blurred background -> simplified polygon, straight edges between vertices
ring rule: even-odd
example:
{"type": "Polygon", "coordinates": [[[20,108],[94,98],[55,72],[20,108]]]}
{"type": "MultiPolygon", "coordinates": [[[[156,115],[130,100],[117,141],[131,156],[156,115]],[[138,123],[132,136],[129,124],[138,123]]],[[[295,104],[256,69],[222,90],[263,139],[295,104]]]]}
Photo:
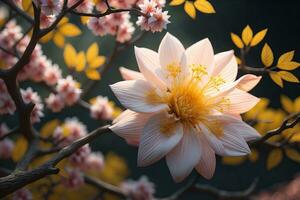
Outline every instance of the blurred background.
{"type": "MultiPolygon", "coordinates": [[[[189,17],[185,12],[182,5],[172,7],[167,5],[166,9],[171,16],[167,31],[179,38],[186,47],[206,37],[210,39],[216,53],[233,49],[239,54],[230,37],[231,32],[241,35],[242,30],[246,25],[250,25],[254,33],[268,27],[268,32],[263,42],[253,48],[247,56],[247,63],[251,66],[263,67],[259,57],[265,41],[271,46],[275,58],[290,50],[296,50],[294,60],[300,61],[300,25],[298,19],[300,19],[300,2],[296,0],[277,1],[267,0],[210,0],[216,11],[216,14],[205,14],[198,12],[195,20],[189,17]]],[[[209,182],[200,177],[200,183],[207,183],[221,189],[232,190],[240,190],[246,188],[251,184],[255,177],[259,178],[258,189],[270,187],[277,183],[290,180],[300,171],[299,164],[286,158],[276,167],[271,170],[266,170],[266,158],[269,152],[260,152],[257,162],[244,161],[241,165],[225,165],[219,157],[215,175],[209,182]]],[[[137,148],[127,145],[124,140],[110,132],[100,137],[91,144],[93,150],[99,150],[104,153],[114,152],[125,159],[129,169],[129,178],[136,179],[145,174],[155,185],[157,191],[156,196],[165,196],[183,186],[188,180],[179,184],[173,182],[164,159],[149,167],[141,168],[137,167],[137,148]]],[[[137,71],[137,65],[134,54],[133,46],[129,46],[116,57],[106,72],[87,96],[86,101],[98,95],[107,96],[117,104],[121,106],[112,93],[108,85],[122,80],[118,68],[123,66],[137,71]]],[[[300,95],[299,84],[291,84],[285,81],[283,89],[272,82],[268,76],[263,76],[263,82],[250,92],[256,96],[270,98],[270,106],[274,108],[280,108],[280,95],[284,94],[293,100],[300,95]]],[[[94,41],[98,43],[101,55],[109,56],[112,51],[113,38],[109,36],[101,37],[96,37],[83,25],[79,23],[78,16],[69,19],[82,29],[83,33],[79,36],[74,38],[68,38],[67,42],[72,44],[78,50],[86,50],[94,41]]],[[[36,127],[40,128],[43,123],[53,119],[61,119],[76,116],[87,125],[89,132],[102,124],[98,121],[91,119],[88,111],[80,107],[71,107],[58,114],[48,113],[36,127]]],[[[63,49],[56,47],[52,41],[43,45],[43,52],[64,70],[64,76],[68,74],[63,57],[63,49]]],[[[148,33],[134,45],[157,50],[160,42],[165,33],[148,33]]],[[[81,74],[75,74],[74,78],[84,84],[87,78],[81,74]]],[[[49,94],[41,88],[38,89],[45,98],[49,94]]],[[[11,117],[8,124],[15,124],[15,118],[11,117]]],[[[299,77],[299,69],[295,74],[299,77]]],[[[198,194],[196,199],[201,199],[198,194]]],[[[194,172],[190,178],[195,176],[194,172]]]]}

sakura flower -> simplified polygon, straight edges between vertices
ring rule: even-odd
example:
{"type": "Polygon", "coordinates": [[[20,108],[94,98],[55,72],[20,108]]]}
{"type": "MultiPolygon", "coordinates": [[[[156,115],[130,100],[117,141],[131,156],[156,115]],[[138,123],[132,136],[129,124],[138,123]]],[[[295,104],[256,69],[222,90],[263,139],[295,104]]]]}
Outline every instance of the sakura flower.
{"type": "Polygon", "coordinates": [[[89,170],[95,170],[99,171],[103,169],[104,165],[104,160],[103,156],[101,152],[96,152],[98,153],[93,153],[89,154],[86,160],[85,166],[86,164],[85,168],[89,170]]]}
{"type": "Polygon", "coordinates": [[[13,195],[12,199],[15,200],[31,200],[33,199],[32,194],[28,189],[23,188],[21,189],[20,189],[13,193],[13,195]]]}
{"type": "Polygon", "coordinates": [[[105,36],[103,35],[107,34],[107,28],[105,22],[106,22],[105,17],[100,18],[92,17],[91,17],[87,23],[88,28],[92,31],[94,35],[105,36]]]}
{"type": "Polygon", "coordinates": [[[79,168],[84,168],[86,164],[87,159],[89,155],[90,153],[91,155],[91,150],[88,144],[80,148],[74,153],[69,157],[69,159],[70,163],[71,163],[75,166],[79,168]]]}
{"type": "Polygon", "coordinates": [[[46,83],[46,84],[51,85],[55,85],[61,77],[62,75],[62,73],[58,65],[55,64],[47,67],[46,68],[44,73],[44,77],[43,78],[46,83]]]}
{"type": "Polygon", "coordinates": [[[49,109],[53,112],[59,112],[63,109],[65,105],[62,97],[60,96],[62,95],[51,93],[48,98],[45,99],[46,104],[49,109]]]}
{"type": "Polygon", "coordinates": [[[40,21],[40,26],[42,29],[45,28],[49,27],[54,21],[55,20],[55,16],[53,15],[48,15],[43,12],[41,12],[40,21]]]}
{"type": "Polygon", "coordinates": [[[237,74],[237,64],[232,50],[214,55],[213,49],[209,40],[205,39],[200,41],[186,49],[177,38],[167,33],[161,42],[157,53],[149,49],[135,47],[136,58],[141,74],[134,80],[122,81],[111,85],[112,90],[123,105],[128,109],[116,119],[110,129],[120,136],[133,141],[139,142],[138,159],[138,166],[147,166],[152,164],[166,156],[167,165],[175,181],[182,181],[195,168],[203,176],[209,179],[214,175],[216,161],[215,154],[223,156],[239,156],[249,154],[250,150],[246,141],[258,138],[259,134],[251,127],[242,121],[239,115],[251,109],[260,100],[247,92],[259,82],[260,78],[253,75],[246,75],[235,81],[237,74]]]}
{"type": "Polygon", "coordinates": [[[111,105],[110,105],[107,97],[98,96],[97,98],[96,96],[95,102],[91,105],[90,109],[91,113],[91,117],[97,119],[109,120],[112,119],[113,115],[113,109],[111,105]]]}
{"type": "Polygon", "coordinates": [[[147,177],[143,176],[138,181],[134,181],[130,180],[125,182],[121,184],[121,188],[126,192],[130,194],[131,198],[134,200],[152,200],[154,199],[153,194],[155,193],[154,184],[149,181],[147,177]]]}
{"type": "Polygon", "coordinates": [[[41,117],[43,117],[44,116],[43,111],[42,113],[44,107],[42,103],[41,104],[41,100],[40,96],[29,87],[25,90],[21,89],[21,92],[24,102],[28,104],[29,103],[33,103],[34,105],[34,107],[31,113],[31,122],[34,123],[39,122],[41,117]]]}
{"type": "Polygon", "coordinates": [[[130,40],[131,39],[135,29],[133,25],[130,21],[128,21],[120,25],[117,32],[117,36],[116,40],[121,43],[123,43],[130,40]]]}
{"type": "Polygon", "coordinates": [[[59,94],[60,94],[67,105],[70,106],[77,102],[80,97],[81,91],[80,87],[79,89],[78,87],[78,83],[75,81],[74,81],[72,76],[68,76],[64,79],[59,79],[56,89],[59,94]]]}
{"type": "Polygon", "coordinates": [[[14,146],[14,142],[13,144],[12,140],[5,138],[4,140],[0,141],[0,158],[3,159],[9,159],[11,157],[14,146]]]}
{"type": "Polygon", "coordinates": [[[74,189],[79,187],[83,185],[84,183],[84,179],[82,173],[81,174],[80,170],[76,169],[69,169],[65,171],[67,172],[67,177],[63,178],[63,184],[68,188],[72,188],[74,189]]]}
{"type": "MultiPolygon", "coordinates": [[[[87,13],[91,13],[93,9],[94,5],[94,4],[93,0],[83,0],[83,2],[79,4],[80,5],[76,7],[76,9],[78,12],[87,13]]],[[[78,2],[78,0],[69,0],[68,2],[68,6],[70,7],[78,2]]]]}
{"type": "Polygon", "coordinates": [[[58,15],[60,12],[62,8],[63,4],[63,0],[40,0],[41,9],[45,14],[46,15],[58,15]]]}
{"type": "Polygon", "coordinates": [[[15,112],[16,108],[14,103],[11,97],[8,92],[5,84],[3,80],[1,78],[0,81],[0,114],[13,114],[15,112]]]}

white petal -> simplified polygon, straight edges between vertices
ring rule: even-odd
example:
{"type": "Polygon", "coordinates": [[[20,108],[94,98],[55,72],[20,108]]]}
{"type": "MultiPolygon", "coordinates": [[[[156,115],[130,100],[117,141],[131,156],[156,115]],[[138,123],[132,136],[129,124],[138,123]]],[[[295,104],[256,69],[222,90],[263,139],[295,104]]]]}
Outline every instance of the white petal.
{"type": "Polygon", "coordinates": [[[239,78],[239,84],[238,82],[237,88],[238,88],[245,91],[250,91],[252,89],[258,84],[262,77],[260,76],[256,76],[251,74],[247,74],[239,78]]]}
{"type": "Polygon", "coordinates": [[[222,142],[203,124],[201,123],[198,125],[201,131],[201,132],[205,137],[208,142],[208,143],[215,152],[219,155],[223,155],[225,151],[225,149],[222,142]]]}
{"type": "Polygon", "coordinates": [[[228,156],[240,156],[248,154],[251,152],[248,145],[245,140],[248,139],[256,138],[258,137],[258,133],[252,128],[243,122],[244,121],[239,120],[227,115],[220,115],[216,116],[210,116],[210,119],[218,121],[222,127],[223,132],[223,136],[219,137],[218,140],[221,141],[224,147],[225,151],[223,155],[228,156]]]}
{"type": "Polygon", "coordinates": [[[178,39],[172,35],[168,33],[166,33],[160,44],[158,52],[159,56],[160,64],[162,68],[163,68],[170,64],[180,64],[182,59],[182,57],[185,51],[184,47],[178,39]]]}
{"type": "Polygon", "coordinates": [[[135,52],[137,63],[138,63],[139,69],[145,78],[151,83],[162,90],[165,90],[166,88],[165,83],[159,78],[160,76],[156,73],[160,72],[160,67],[158,54],[155,52],[149,49],[145,48],[141,48],[135,47],[135,52]]]}
{"type": "Polygon", "coordinates": [[[139,79],[140,80],[135,80],[123,81],[116,83],[110,86],[114,93],[122,104],[125,107],[131,110],[138,112],[153,113],[167,108],[167,104],[161,104],[157,103],[153,104],[148,103],[146,97],[148,93],[154,90],[154,88],[147,82],[143,80],[139,79]]]}
{"type": "Polygon", "coordinates": [[[221,76],[224,80],[224,81],[228,83],[232,82],[236,79],[238,71],[238,67],[236,59],[232,53],[231,56],[231,57],[228,63],[224,66],[223,66],[222,70],[220,70],[218,74],[215,74],[221,76]]]}
{"type": "Polygon", "coordinates": [[[113,124],[110,128],[113,132],[120,136],[128,141],[133,141],[138,142],[143,129],[148,120],[152,115],[153,114],[139,113],[130,110],[126,110],[118,116],[113,122],[113,124]]]}
{"type": "Polygon", "coordinates": [[[199,163],[197,164],[196,169],[203,177],[207,179],[211,179],[213,176],[215,171],[216,165],[216,159],[214,150],[208,145],[207,141],[203,136],[204,141],[202,143],[203,145],[201,158],[199,163]]]}
{"type": "Polygon", "coordinates": [[[192,130],[186,129],[188,130],[185,130],[184,134],[181,140],[173,150],[167,154],[166,159],[170,172],[173,178],[176,182],[180,182],[181,181],[189,175],[196,165],[200,160],[202,149],[202,144],[200,139],[198,133],[192,130]]]}
{"type": "Polygon", "coordinates": [[[214,56],[214,68],[212,74],[213,75],[215,76],[219,74],[230,61],[234,55],[234,51],[232,50],[228,51],[227,51],[219,53],[214,56]]]}
{"type": "Polygon", "coordinates": [[[232,113],[237,114],[244,113],[248,111],[252,108],[258,103],[260,99],[244,91],[237,89],[235,89],[227,95],[224,97],[230,101],[219,104],[223,109],[225,113],[232,113]]]}
{"type": "Polygon", "coordinates": [[[138,166],[147,166],[159,160],[172,150],[178,143],[181,139],[183,135],[183,129],[180,123],[175,124],[175,126],[171,134],[167,135],[161,132],[161,125],[167,121],[167,117],[165,113],[161,113],[155,115],[150,118],[142,132],[138,153],[138,166]]]}
{"type": "Polygon", "coordinates": [[[128,69],[124,67],[120,67],[119,70],[123,79],[126,80],[132,80],[141,79],[145,79],[143,75],[142,74],[142,73],[132,70],[128,69]]]}
{"type": "Polygon", "coordinates": [[[213,48],[208,38],[206,38],[196,43],[191,46],[186,50],[187,60],[188,65],[194,64],[198,65],[202,65],[206,67],[209,73],[209,75],[212,71],[214,59],[214,53],[213,48]]]}

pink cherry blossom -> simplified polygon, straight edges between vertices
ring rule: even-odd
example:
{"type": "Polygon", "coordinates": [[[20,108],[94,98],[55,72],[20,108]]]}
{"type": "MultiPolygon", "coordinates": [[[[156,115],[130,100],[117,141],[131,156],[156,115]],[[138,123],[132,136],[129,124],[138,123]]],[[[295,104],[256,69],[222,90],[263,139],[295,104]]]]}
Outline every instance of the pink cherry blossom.
{"type": "Polygon", "coordinates": [[[56,91],[61,95],[65,103],[69,106],[73,105],[74,104],[79,100],[81,92],[81,91],[80,87],[79,89],[77,83],[73,78],[72,76],[67,76],[67,77],[63,79],[59,79],[58,83],[56,87],[56,91]]]}
{"type": "Polygon", "coordinates": [[[232,50],[215,55],[209,39],[204,39],[185,49],[179,40],[168,32],[161,42],[158,53],[145,48],[134,48],[138,65],[143,77],[135,80],[124,81],[111,85],[112,90],[123,105],[128,109],[115,120],[111,130],[127,140],[135,141],[139,140],[138,166],[147,166],[165,157],[171,174],[175,181],[181,181],[190,174],[194,167],[204,177],[209,179],[213,176],[216,163],[215,154],[223,156],[240,156],[249,154],[250,150],[246,142],[260,137],[259,133],[240,119],[233,117],[251,109],[260,100],[246,92],[259,82],[260,78],[246,75],[235,81],[237,74],[237,64],[232,50]]]}
{"type": "Polygon", "coordinates": [[[35,104],[33,109],[31,113],[31,122],[34,123],[39,122],[41,117],[43,117],[44,116],[43,111],[42,113],[44,107],[41,101],[41,100],[40,96],[29,87],[25,90],[21,89],[21,92],[24,102],[28,104],[28,103],[32,103],[35,104]]]}
{"type": "Polygon", "coordinates": [[[77,169],[68,169],[66,170],[67,174],[67,177],[64,177],[63,180],[63,184],[68,188],[76,189],[77,188],[83,185],[84,183],[84,179],[81,171],[77,169]]]}
{"type": "Polygon", "coordinates": [[[31,200],[33,199],[32,194],[28,189],[24,188],[23,188],[21,189],[20,189],[13,193],[13,195],[12,199],[15,200],[31,200]]]}
{"type": "Polygon", "coordinates": [[[113,109],[111,105],[110,105],[107,97],[98,96],[97,98],[96,96],[95,102],[91,105],[90,109],[91,113],[91,117],[97,119],[107,120],[111,120],[113,115],[113,109]]]}
{"type": "Polygon", "coordinates": [[[85,169],[90,170],[94,170],[101,171],[103,169],[104,165],[104,160],[103,156],[101,152],[95,152],[97,153],[93,153],[89,154],[85,162],[86,162],[85,165],[85,169]]]}
{"type": "Polygon", "coordinates": [[[56,64],[52,65],[47,66],[44,72],[43,78],[46,83],[46,84],[50,85],[54,85],[57,84],[58,80],[62,77],[62,73],[58,65],[56,64]]]}
{"type": "Polygon", "coordinates": [[[45,100],[47,107],[48,108],[53,112],[59,112],[63,109],[65,105],[62,97],[60,96],[62,95],[51,93],[48,98],[45,99],[45,100]]]}
{"type": "Polygon", "coordinates": [[[147,177],[143,176],[137,181],[127,180],[129,181],[124,182],[121,184],[121,188],[127,193],[129,193],[132,199],[135,200],[153,200],[155,199],[153,195],[154,195],[155,192],[154,185],[153,183],[149,181],[147,177]]]}

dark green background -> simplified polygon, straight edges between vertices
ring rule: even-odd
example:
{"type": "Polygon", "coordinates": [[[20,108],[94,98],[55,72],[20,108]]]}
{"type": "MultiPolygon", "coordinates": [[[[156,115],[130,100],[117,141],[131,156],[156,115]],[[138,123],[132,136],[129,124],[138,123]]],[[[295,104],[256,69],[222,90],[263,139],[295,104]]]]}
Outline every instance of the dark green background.
{"type": "MultiPolygon", "coordinates": [[[[186,47],[204,38],[208,37],[213,45],[215,53],[235,48],[230,38],[230,31],[241,35],[242,30],[248,23],[255,33],[265,28],[269,29],[266,37],[263,42],[253,49],[247,57],[248,65],[261,66],[260,57],[260,53],[264,42],[266,42],[273,48],[275,60],[283,53],[290,50],[296,50],[295,60],[300,61],[299,37],[300,29],[299,23],[300,15],[299,9],[300,3],[295,0],[284,1],[258,0],[210,0],[216,10],[216,14],[210,15],[204,14],[197,12],[197,19],[192,21],[183,10],[183,6],[171,7],[166,7],[171,15],[170,19],[172,23],[168,25],[167,31],[179,38],[186,47]]],[[[207,183],[223,189],[228,189],[237,190],[245,188],[253,181],[254,177],[260,177],[259,188],[263,188],[271,186],[276,183],[291,179],[300,169],[299,165],[286,159],[276,168],[268,173],[265,168],[265,154],[268,152],[263,152],[258,163],[255,164],[247,162],[241,166],[234,167],[218,164],[214,178],[210,181],[206,181],[201,178],[200,182],[207,183]]],[[[136,163],[137,149],[129,146],[121,139],[113,134],[108,134],[99,138],[92,145],[93,148],[104,152],[111,151],[116,152],[126,158],[131,171],[130,176],[135,179],[144,174],[148,176],[156,185],[157,192],[157,196],[164,196],[170,193],[183,184],[175,184],[172,179],[169,173],[164,160],[145,168],[137,168],[136,163]]],[[[97,85],[90,94],[90,98],[99,95],[107,96],[116,101],[108,85],[121,80],[118,70],[118,66],[125,66],[137,70],[137,66],[133,50],[133,46],[130,46],[117,57],[110,67],[107,73],[103,75],[102,80],[97,83],[97,85]]],[[[285,94],[293,99],[299,95],[299,85],[285,83],[284,91],[277,86],[266,76],[261,84],[251,92],[257,96],[270,98],[272,107],[279,107],[279,98],[281,94],[285,94]]],[[[112,37],[107,37],[101,38],[93,36],[87,29],[82,36],[68,40],[79,50],[86,50],[88,46],[96,40],[100,45],[100,53],[108,56],[112,49],[112,37]]],[[[89,130],[92,130],[100,125],[97,121],[90,119],[88,111],[78,107],[66,109],[63,114],[52,114],[41,120],[44,122],[54,118],[58,118],[62,119],[66,117],[76,116],[82,121],[87,124],[89,130]]],[[[135,45],[157,50],[160,41],[166,32],[161,33],[147,33],[145,37],[135,45]]],[[[64,69],[63,51],[52,44],[46,44],[43,49],[50,58],[64,69]]],[[[76,22],[77,18],[71,20],[76,22]]],[[[81,74],[80,79],[84,79],[81,74]]]]}

